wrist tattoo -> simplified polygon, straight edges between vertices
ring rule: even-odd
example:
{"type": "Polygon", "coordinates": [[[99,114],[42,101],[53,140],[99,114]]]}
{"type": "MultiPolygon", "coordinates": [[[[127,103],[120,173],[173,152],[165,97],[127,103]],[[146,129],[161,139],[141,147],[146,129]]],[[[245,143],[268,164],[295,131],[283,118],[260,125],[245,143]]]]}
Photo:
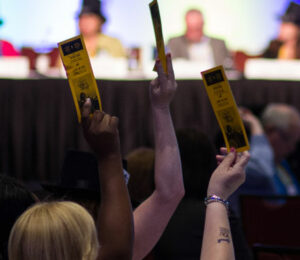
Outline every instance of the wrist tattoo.
{"type": "Polygon", "coordinates": [[[220,227],[219,232],[220,230],[219,235],[219,237],[217,241],[218,243],[225,242],[230,243],[230,230],[226,228],[222,227],[220,227]]]}

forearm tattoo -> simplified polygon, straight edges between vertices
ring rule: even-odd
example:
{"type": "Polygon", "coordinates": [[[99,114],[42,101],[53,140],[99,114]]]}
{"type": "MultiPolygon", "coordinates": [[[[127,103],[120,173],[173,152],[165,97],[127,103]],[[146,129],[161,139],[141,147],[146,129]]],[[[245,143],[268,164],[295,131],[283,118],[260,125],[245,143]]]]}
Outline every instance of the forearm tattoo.
{"type": "Polygon", "coordinates": [[[230,230],[226,228],[222,227],[220,227],[219,232],[220,230],[219,235],[219,237],[217,241],[218,243],[225,242],[230,243],[230,230]]]}

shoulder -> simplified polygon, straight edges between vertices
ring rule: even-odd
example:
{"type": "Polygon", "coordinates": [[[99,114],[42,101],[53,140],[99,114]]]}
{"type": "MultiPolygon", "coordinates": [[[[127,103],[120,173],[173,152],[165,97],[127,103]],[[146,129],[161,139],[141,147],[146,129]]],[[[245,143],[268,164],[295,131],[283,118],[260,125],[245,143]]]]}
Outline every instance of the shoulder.
{"type": "Polygon", "coordinates": [[[266,135],[264,134],[260,134],[262,135],[253,135],[250,137],[250,141],[251,147],[254,146],[265,146],[271,149],[271,146],[266,135]]]}
{"type": "Polygon", "coordinates": [[[173,37],[169,39],[169,43],[172,43],[185,42],[186,40],[184,35],[180,35],[182,36],[173,37]]]}
{"type": "Polygon", "coordinates": [[[104,34],[100,33],[98,37],[98,50],[103,49],[107,51],[111,56],[124,58],[126,57],[126,53],[125,49],[122,44],[120,40],[114,37],[104,34]]]}
{"type": "Polygon", "coordinates": [[[212,44],[225,45],[225,41],[224,40],[212,37],[208,37],[208,38],[211,43],[212,44]]]}
{"type": "Polygon", "coordinates": [[[104,41],[117,43],[121,43],[120,40],[114,37],[104,34],[100,33],[102,34],[99,34],[98,39],[98,41],[104,41]]]}
{"type": "Polygon", "coordinates": [[[276,39],[273,39],[269,44],[265,50],[262,55],[265,58],[276,58],[278,57],[278,53],[280,48],[282,44],[282,42],[276,39]]]}

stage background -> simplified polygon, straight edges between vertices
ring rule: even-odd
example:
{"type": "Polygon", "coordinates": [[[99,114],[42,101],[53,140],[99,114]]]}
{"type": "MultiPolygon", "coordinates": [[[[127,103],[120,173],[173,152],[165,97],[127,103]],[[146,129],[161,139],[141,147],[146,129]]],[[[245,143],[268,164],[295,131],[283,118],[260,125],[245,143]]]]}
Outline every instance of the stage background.
{"type": "MultiPolygon", "coordinates": [[[[252,54],[260,53],[277,33],[279,21],[278,17],[283,13],[291,0],[176,0],[159,0],[161,14],[163,25],[165,40],[184,31],[183,15],[189,8],[200,8],[204,12],[206,24],[205,30],[209,35],[225,39],[229,48],[233,50],[242,50],[252,54]]],[[[46,51],[50,48],[56,46],[57,42],[77,34],[77,21],[76,17],[81,5],[81,0],[0,0],[0,15],[6,24],[0,29],[0,37],[9,40],[18,47],[31,46],[41,51],[46,51]]],[[[103,8],[108,20],[103,31],[120,39],[126,47],[141,46],[150,46],[154,44],[154,36],[148,6],[149,0],[131,0],[127,1],[117,0],[103,0],[103,8]]]]}

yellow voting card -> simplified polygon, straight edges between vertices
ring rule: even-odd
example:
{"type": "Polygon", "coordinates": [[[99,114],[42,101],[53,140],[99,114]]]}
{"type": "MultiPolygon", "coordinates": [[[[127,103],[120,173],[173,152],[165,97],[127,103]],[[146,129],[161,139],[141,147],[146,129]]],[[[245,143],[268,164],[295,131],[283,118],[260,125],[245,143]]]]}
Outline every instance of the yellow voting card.
{"type": "Polygon", "coordinates": [[[246,132],[241,118],[233,95],[228,81],[222,66],[218,66],[209,70],[201,72],[204,84],[211,104],[224,137],[226,146],[228,151],[232,147],[236,148],[237,152],[245,151],[250,149],[250,148],[246,132]]]}
{"type": "Polygon", "coordinates": [[[81,108],[87,98],[91,98],[92,108],[92,113],[96,110],[102,110],[101,101],[97,85],[92,69],[88,54],[85,45],[84,41],[81,35],[75,37],[59,43],[58,44],[59,49],[62,60],[68,79],[74,101],[76,109],[79,123],[81,120],[81,108]]]}
{"type": "Polygon", "coordinates": [[[156,45],[158,53],[158,56],[161,62],[164,69],[165,73],[167,73],[167,64],[165,52],[165,48],[162,30],[161,18],[160,17],[159,7],[157,1],[158,0],[154,0],[149,4],[152,20],[154,29],[156,40],[156,45]]]}

